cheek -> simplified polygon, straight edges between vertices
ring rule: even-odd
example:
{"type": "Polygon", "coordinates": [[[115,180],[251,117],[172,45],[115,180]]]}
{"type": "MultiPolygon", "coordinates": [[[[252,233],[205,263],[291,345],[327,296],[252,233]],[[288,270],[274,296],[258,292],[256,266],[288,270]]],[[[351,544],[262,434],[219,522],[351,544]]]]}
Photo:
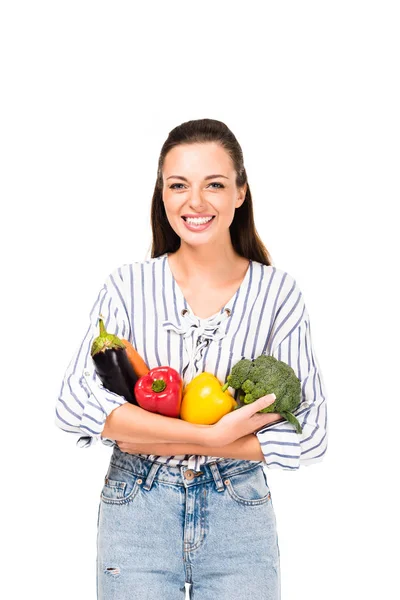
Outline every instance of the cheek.
{"type": "Polygon", "coordinates": [[[169,191],[163,191],[163,201],[166,214],[172,217],[177,213],[179,214],[181,204],[183,200],[178,198],[180,197],[175,194],[173,194],[169,191]]]}
{"type": "Polygon", "coordinates": [[[231,197],[225,198],[223,202],[219,203],[215,207],[218,212],[219,221],[226,224],[230,225],[234,217],[235,213],[235,202],[231,197]]]}

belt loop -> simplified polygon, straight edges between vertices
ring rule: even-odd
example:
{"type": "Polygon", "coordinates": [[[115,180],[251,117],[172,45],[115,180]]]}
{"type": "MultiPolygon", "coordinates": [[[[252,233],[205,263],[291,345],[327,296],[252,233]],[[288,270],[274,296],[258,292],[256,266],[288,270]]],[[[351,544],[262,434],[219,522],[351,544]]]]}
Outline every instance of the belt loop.
{"type": "Polygon", "coordinates": [[[143,489],[150,490],[153,483],[153,481],[158,470],[161,466],[161,463],[159,463],[153,462],[153,463],[146,478],[145,482],[142,487],[143,489]]]}
{"type": "Polygon", "coordinates": [[[219,469],[216,462],[215,462],[208,463],[215,481],[217,491],[219,492],[224,491],[224,484],[223,484],[219,469]]]}

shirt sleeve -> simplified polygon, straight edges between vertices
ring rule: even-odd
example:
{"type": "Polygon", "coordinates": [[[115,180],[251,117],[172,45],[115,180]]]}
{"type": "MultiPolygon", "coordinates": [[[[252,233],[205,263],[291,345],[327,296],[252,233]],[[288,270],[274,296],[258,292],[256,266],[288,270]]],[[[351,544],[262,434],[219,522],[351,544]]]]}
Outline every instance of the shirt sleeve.
{"type": "Polygon", "coordinates": [[[286,363],[293,368],[301,383],[301,403],[293,412],[302,427],[302,433],[298,434],[294,426],[286,420],[269,425],[255,432],[260,444],[267,467],[289,470],[297,470],[301,466],[321,462],[327,449],[328,434],[326,389],[321,370],[312,342],[310,320],[303,296],[294,280],[286,298],[285,306],[281,307],[273,329],[271,343],[265,352],[286,363]]]}
{"type": "Polygon", "coordinates": [[[71,433],[78,437],[76,444],[79,447],[87,447],[101,440],[104,444],[113,446],[116,442],[101,436],[107,416],[116,408],[127,402],[125,398],[110,391],[105,388],[95,369],[95,364],[90,354],[92,342],[99,334],[98,318],[101,314],[105,325],[108,332],[113,333],[121,338],[130,339],[131,333],[127,310],[122,291],[123,285],[119,269],[114,271],[108,276],[95,301],[89,316],[89,325],[85,335],[71,359],[63,378],[55,409],[55,425],[64,431],[71,433]]]}

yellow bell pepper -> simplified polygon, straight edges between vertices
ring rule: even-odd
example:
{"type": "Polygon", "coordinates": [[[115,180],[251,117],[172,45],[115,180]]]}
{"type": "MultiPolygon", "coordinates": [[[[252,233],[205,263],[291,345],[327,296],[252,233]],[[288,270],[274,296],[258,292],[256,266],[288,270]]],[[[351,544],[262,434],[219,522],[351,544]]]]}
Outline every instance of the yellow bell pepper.
{"type": "Polygon", "coordinates": [[[232,411],[237,406],[237,402],[228,390],[222,392],[222,385],[216,376],[210,373],[203,372],[192,379],[184,388],[180,411],[180,418],[191,423],[211,425],[215,423],[226,414],[232,411]]]}

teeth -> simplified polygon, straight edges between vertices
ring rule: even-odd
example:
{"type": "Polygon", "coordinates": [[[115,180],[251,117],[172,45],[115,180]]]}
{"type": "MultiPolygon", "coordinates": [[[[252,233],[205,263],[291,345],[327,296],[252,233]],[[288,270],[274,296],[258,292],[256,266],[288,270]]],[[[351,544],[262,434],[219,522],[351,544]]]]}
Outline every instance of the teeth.
{"type": "Polygon", "coordinates": [[[195,218],[185,217],[186,221],[193,224],[203,224],[208,222],[214,217],[200,218],[195,218]]]}

